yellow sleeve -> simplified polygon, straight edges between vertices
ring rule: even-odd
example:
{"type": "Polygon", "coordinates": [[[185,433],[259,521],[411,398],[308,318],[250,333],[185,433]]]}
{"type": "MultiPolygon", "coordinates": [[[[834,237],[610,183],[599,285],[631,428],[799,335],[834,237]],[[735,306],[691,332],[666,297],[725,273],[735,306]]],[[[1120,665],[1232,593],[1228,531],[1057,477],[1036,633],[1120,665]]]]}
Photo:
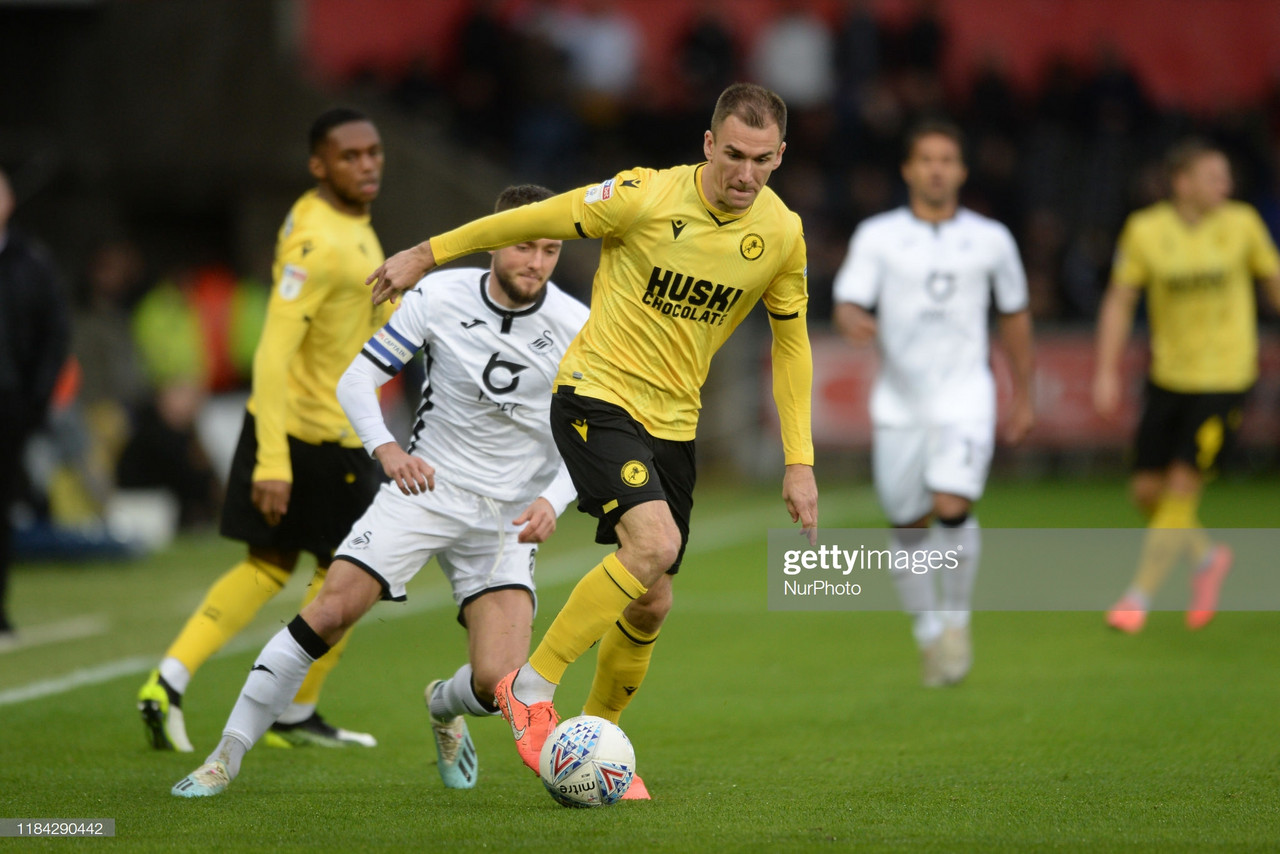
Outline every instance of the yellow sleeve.
{"type": "Polygon", "coordinates": [[[572,206],[572,197],[576,190],[536,202],[486,216],[429,239],[436,264],[443,264],[472,253],[499,249],[532,240],[545,239],[573,239],[585,236],[576,229],[572,206]]]}
{"type": "Polygon", "coordinates": [[[1249,265],[1252,276],[1257,279],[1264,280],[1280,274],[1280,256],[1264,222],[1251,206],[1247,212],[1250,235],[1249,265]]]}
{"type": "Polygon", "coordinates": [[[773,336],[772,351],[772,377],[773,393],[780,420],[785,463],[813,465],[814,457],[811,430],[811,401],[813,374],[812,356],[807,329],[807,256],[805,243],[798,216],[791,214],[795,219],[795,245],[764,294],[762,299],[768,314],[773,336]]]}
{"type": "Polygon", "coordinates": [[[570,198],[575,225],[583,236],[597,238],[625,232],[635,220],[648,198],[646,194],[654,184],[655,170],[636,168],[622,171],[606,181],[576,189],[567,194],[570,198]]]}
{"type": "Polygon", "coordinates": [[[333,281],[322,239],[309,240],[305,232],[295,231],[279,249],[273,286],[261,337],[253,361],[252,391],[258,449],[253,481],[274,480],[293,481],[286,429],[287,386],[290,363],[296,356],[309,330],[310,322],[328,296],[333,281]]]}
{"type": "Polygon", "coordinates": [[[766,290],[762,298],[765,307],[772,317],[779,318],[797,314],[802,315],[806,312],[808,299],[807,286],[807,251],[798,215],[791,214],[795,221],[796,240],[791,252],[775,277],[766,290]]]}
{"type": "Polygon", "coordinates": [[[451,231],[431,238],[430,242],[436,263],[441,264],[477,252],[494,250],[535,239],[559,239],[596,238],[623,230],[643,202],[642,185],[652,174],[652,170],[635,169],[622,172],[602,183],[581,187],[539,202],[483,217],[451,231]]]}
{"type": "Polygon", "coordinates": [[[1131,215],[1123,229],[1118,241],[1112,269],[1111,282],[1130,287],[1144,288],[1150,277],[1150,271],[1142,250],[1140,231],[1131,215]]]}
{"type": "Polygon", "coordinates": [[[772,354],[772,377],[773,393],[780,420],[785,464],[799,464],[814,465],[814,456],[811,428],[811,401],[813,378],[813,365],[805,312],[801,312],[786,319],[778,319],[770,312],[770,323],[773,335],[772,354]]]}

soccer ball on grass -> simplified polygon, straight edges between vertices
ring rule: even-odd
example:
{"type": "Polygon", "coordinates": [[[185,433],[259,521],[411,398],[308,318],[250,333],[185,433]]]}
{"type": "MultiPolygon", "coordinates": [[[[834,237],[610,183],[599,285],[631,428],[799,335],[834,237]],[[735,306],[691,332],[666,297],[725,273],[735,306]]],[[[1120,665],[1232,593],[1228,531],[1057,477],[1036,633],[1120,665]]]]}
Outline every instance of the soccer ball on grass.
{"type": "Polygon", "coordinates": [[[539,763],[541,779],[548,792],[561,805],[571,807],[607,806],[621,799],[631,785],[635,768],[634,750],[626,734],[615,724],[600,717],[585,715],[564,720],[559,724],[543,746],[539,763]]]}

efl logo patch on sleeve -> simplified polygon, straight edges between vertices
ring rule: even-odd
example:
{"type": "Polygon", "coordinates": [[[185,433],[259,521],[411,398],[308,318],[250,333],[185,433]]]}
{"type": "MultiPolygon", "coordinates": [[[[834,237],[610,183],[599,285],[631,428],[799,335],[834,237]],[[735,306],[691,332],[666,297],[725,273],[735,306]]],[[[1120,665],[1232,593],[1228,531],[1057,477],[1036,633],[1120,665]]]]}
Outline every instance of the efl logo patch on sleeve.
{"type": "Polygon", "coordinates": [[[286,263],[281,274],[279,285],[279,293],[282,299],[289,301],[296,299],[300,294],[308,274],[304,267],[286,263]]]}
{"type": "Polygon", "coordinates": [[[586,204],[590,204],[600,201],[608,200],[612,196],[614,183],[615,179],[610,179],[602,183],[591,186],[586,191],[584,199],[586,204]]]}

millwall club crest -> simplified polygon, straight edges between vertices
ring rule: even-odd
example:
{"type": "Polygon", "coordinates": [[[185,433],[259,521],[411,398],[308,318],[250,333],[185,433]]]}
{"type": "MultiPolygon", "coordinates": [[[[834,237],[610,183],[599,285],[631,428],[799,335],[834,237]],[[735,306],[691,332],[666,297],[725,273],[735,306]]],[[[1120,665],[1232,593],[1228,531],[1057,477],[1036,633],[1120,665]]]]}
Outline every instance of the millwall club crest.
{"type": "Polygon", "coordinates": [[[756,260],[763,254],[765,246],[763,239],[760,235],[754,233],[750,233],[742,238],[740,245],[740,251],[743,257],[750,261],[756,260]]]}
{"type": "Polygon", "coordinates": [[[639,487],[645,485],[649,480],[649,473],[647,468],[642,462],[635,460],[625,463],[621,470],[621,477],[624,483],[632,487],[639,487]]]}

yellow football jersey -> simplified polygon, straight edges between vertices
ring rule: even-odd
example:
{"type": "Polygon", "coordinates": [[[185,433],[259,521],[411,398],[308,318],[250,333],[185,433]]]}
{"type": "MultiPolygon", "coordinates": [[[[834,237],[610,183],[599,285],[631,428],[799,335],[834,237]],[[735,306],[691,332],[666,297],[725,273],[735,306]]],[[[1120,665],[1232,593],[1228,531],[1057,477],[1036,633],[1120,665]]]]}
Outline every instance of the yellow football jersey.
{"type": "Polygon", "coordinates": [[[430,241],[439,263],[474,251],[526,239],[530,233],[549,238],[602,238],[600,261],[593,283],[590,316],[562,360],[556,384],[571,385],[580,393],[622,406],[657,438],[693,440],[701,405],[700,394],[712,356],[761,298],[774,323],[776,341],[785,326],[787,342],[774,350],[778,362],[795,361],[797,377],[775,386],[789,462],[812,463],[808,395],[811,378],[805,316],[807,308],[806,252],[800,219],[766,186],[748,211],[735,215],[715,209],[701,192],[701,164],[658,170],[639,168],[621,172],[612,179],[480,220],[430,241]]]}
{"type": "Polygon", "coordinates": [[[361,443],[336,398],[336,383],[368,339],[385,323],[393,307],[389,304],[374,307],[364,278],[385,259],[368,216],[350,216],[336,210],[311,189],[296,202],[280,229],[273,266],[273,286],[262,335],[255,353],[250,411],[255,415],[258,457],[253,480],[292,480],[287,434],[310,443],[335,442],[347,447],[361,447],[361,443]]]}
{"type": "Polygon", "coordinates": [[[1280,257],[1259,215],[1249,204],[1230,201],[1190,226],[1167,200],[1131,214],[1119,239],[1111,280],[1119,285],[1146,289],[1152,356],[1151,381],[1172,391],[1193,393],[1242,391],[1251,386],[1257,377],[1257,335],[1255,279],[1270,277],[1280,271],[1280,257]]]}

